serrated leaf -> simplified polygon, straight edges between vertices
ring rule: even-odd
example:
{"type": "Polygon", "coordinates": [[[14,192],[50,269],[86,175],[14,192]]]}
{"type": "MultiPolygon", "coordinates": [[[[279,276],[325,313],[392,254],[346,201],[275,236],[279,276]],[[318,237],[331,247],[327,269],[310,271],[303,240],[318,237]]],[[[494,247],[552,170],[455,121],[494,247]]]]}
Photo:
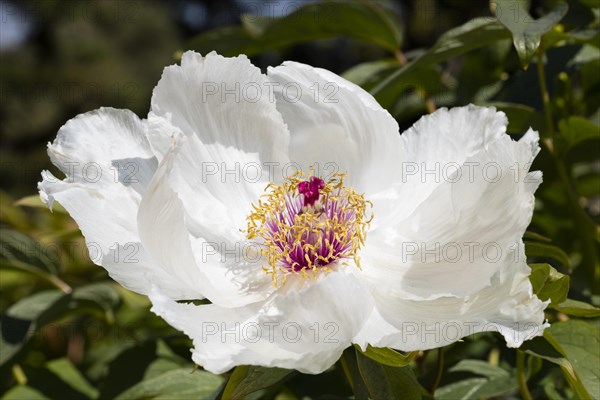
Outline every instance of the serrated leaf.
{"type": "Polygon", "coordinates": [[[223,400],[230,400],[244,399],[250,394],[277,384],[285,379],[295,371],[281,368],[268,368],[256,366],[238,366],[235,369],[225,387],[223,394],[223,400]]]}
{"type": "Polygon", "coordinates": [[[405,354],[399,352],[390,348],[378,348],[368,345],[366,351],[362,351],[359,346],[355,345],[355,347],[360,353],[369,358],[381,364],[393,367],[402,367],[407,365],[417,356],[418,352],[412,352],[405,354]]]}
{"type": "Polygon", "coordinates": [[[567,298],[570,282],[569,276],[561,274],[548,264],[530,264],[532,271],[530,275],[530,282],[532,283],[533,293],[537,295],[540,300],[544,301],[550,299],[552,304],[556,305],[564,302],[567,298]]]}
{"type": "Polygon", "coordinates": [[[528,12],[526,8],[527,1],[521,0],[494,0],[495,8],[495,14],[498,20],[511,31],[513,38],[513,42],[521,61],[522,66],[526,69],[540,44],[543,35],[551,30],[566,14],[569,6],[565,3],[557,3],[552,11],[538,20],[534,20],[528,12]]]}
{"type": "Polygon", "coordinates": [[[222,384],[223,378],[208,372],[197,370],[193,372],[190,368],[181,368],[166,372],[158,376],[141,382],[130,388],[115,398],[115,400],[141,400],[152,399],[156,400],[197,399],[204,399],[209,397],[215,393],[222,384]]]}
{"type": "Polygon", "coordinates": [[[329,1],[303,5],[288,15],[280,18],[262,18],[258,16],[246,15],[242,19],[243,27],[227,27],[211,31],[200,35],[190,41],[188,47],[204,54],[214,50],[225,56],[236,56],[240,54],[251,56],[273,49],[282,48],[303,42],[334,37],[342,35],[376,44],[393,52],[401,46],[402,32],[398,19],[392,16],[395,15],[375,3],[359,2],[329,1]]]}
{"type": "Polygon", "coordinates": [[[381,364],[364,355],[360,351],[356,351],[357,361],[359,371],[371,398],[376,399],[392,399],[401,398],[407,400],[417,400],[422,398],[423,389],[417,380],[413,371],[409,366],[399,367],[392,367],[381,364]]]}

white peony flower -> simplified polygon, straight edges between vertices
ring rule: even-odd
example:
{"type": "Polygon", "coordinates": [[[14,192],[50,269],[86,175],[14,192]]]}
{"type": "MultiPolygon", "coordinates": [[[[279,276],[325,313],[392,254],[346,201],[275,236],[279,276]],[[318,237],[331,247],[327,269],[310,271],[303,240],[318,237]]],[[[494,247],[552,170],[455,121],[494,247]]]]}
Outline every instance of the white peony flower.
{"type": "Polygon", "coordinates": [[[43,201],[61,203],[80,226],[93,259],[124,287],[151,297],[153,311],[194,340],[193,360],[215,374],[245,364],[288,368],[316,374],[330,367],[351,343],[410,351],[438,348],[478,331],[500,331],[511,348],[543,332],[545,303],[533,295],[521,237],[532,217],[535,190],[541,181],[541,172],[527,172],[538,151],[538,134],[530,129],[518,142],[506,135],[507,117],[493,108],[471,106],[436,111],[399,136],[398,124],[365,90],[328,71],[293,62],[269,69],[265,76],[243,56],[232,58],[186,52],[180,65],[168,66],[154,91],[148,120],[141,120],[130,111],[104,108],[78,116],[66,123],[49,149],[50,158],[67,176],[61,181],[45,170],[39,188],[43,201]],[[204,304],[181,301],[207,299],[204,304]]]}

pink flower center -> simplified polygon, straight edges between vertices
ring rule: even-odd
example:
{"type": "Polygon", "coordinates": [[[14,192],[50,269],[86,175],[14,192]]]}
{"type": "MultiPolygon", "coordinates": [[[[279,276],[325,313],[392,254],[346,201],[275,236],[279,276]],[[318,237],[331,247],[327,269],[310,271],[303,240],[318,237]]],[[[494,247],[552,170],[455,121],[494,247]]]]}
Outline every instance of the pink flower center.
{"type": "Polygon", "coordinates": [[[313,175],[307,180],[301,172],[289,178],[281,185],[269,184],[265,202],[259,201],[248,218],[248,228],[247,235],[249,239],[262,239],[261,250],[269,265],[262,268],[270,273],[276,286],[281,282],[277,279],[281,276],[284,284],[288,273],[300,274],[304,277],[315,277],[318,271],[331,271],[332,265],[339,262],[343,265],[347,265],[346,259],[354,259],[356,265],[360,266],[357,253],[364,242],[371,218],[367,216],[367,208],[370,204],[362,194],[357,194],[352,188],[344,187],[342,174],[337,174],[327,182],[313,175]]]}

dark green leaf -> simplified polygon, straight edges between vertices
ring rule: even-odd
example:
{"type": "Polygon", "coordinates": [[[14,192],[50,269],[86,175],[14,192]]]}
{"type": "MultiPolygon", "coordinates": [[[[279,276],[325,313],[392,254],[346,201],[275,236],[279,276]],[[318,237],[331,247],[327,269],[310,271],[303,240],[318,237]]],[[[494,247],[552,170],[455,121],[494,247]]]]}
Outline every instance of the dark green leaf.
{"type": "Polygon", "coordinates": [[[26,235],[12,230],[2,229],[0,232],[0,261],[2,265],[7,267],[11,265],[29,272],[36,273],[45,273],[54,275],[58,274],[59,268],[58,258],[47,245],[45,246],[26,235]]]}
{"type": "Polygon", "coordinates": [[[393,13],[374,3],[360,2],[329,1],[304,5],[288,15],[280,18],[265,18],[249,15],[243,17],[244,27],[227,27],[201,34],[190,42],[188,47],[204,54],[214,50],[225,56],[235,56],[241,54],[252,56],[272,49],[281,48],[307,41],[329,38],[342,35],[376,44],[393,52],[401,46],[402,31],[393,13]]]}
{"type": "Polygon", "coordinates": [[[357,360],[358,354],[354,347],[346,348],[341,358],[341,364],[347,379],[351,386],[356,400],[363,400],[369,398],[369,393],[364,381],[360,373],[357,360]]]}
{"type": "Polygon", "coordinates": [[[393,58],[389,60],[381,60],[359,64],[351,68],[342,74],[344,78],[368,90],[374,86],[384,78],[388,76],[400,66],[399,62],[393,58]]]}
{"type": "Polygon", "coordinates": [[[34,335],[39,327],[50,321],[54,317],[68,306],[69,296],[57,290],[50,290],[37,293],[21,300],[10,307],[2,317],[0,327],[1,334],[0,343],[0,366],[3,366],[16,358],[34,335]]]}
{"type": "Polygon", "coordinates": [[[400,398],[409,400],[422,398],[423,389],[417,380],[412,370],[409,366],[401,367],[392,367],[380,364],[379,363],[357,351],[357,362],[360,373],[372,399],[396,399],[400,398]]]}
{"type": "Polygon", "coordinates": [[[446,60],[450,58],[484,46],[499,40],[510,37],[510,32],[496,21],[483,18],[477,18],[447,32],[441,36],[433,47],[389,76],[372,89],[371,93],[375,96],[383,107],[389,108],[402,91],[408,81],[413,79],[412,75],[420,69],[446,60]]]}
{"type": "Polygon", "coordinates": [[[153,399],[157,400],[196,399],[203,399],[207,398],[216,392],[222,384],[222,377],[203,371],[197,370],[193,372],[190,368],[181,368],[166,372],[156,377],[141,382],[130,388],[116,397],[116,400],[140,400],[153,399]]]}
{"type": "Polygon", "coordinates": [[[569,258],[565,252],[560,248],[556,246],[547,244],[540,243],[526,242],[525,245],[525,250],[528,261],[530,257],[556,260],[566,267],[570,268],[570,262],[569,258]]]}
{"type": "Polygon", "coordinates": [[[295,371],[278,368],[268,368],[256,366],[240,366],[235,368],[224,390],[223,395],[224,400],[232,400],[243,399],[250,394],[263,389],[268,388],[279,383],[295,371]]]}
{"type": "Polygon", "coordinates": [[[75,366],[67,358],[60,358],[52,361],[46,364],[47,369],[53,373],[59,378],[79,393],[81,393],[89,398],[96,398],[98,394],[98,390],[92,386],[75,366]]]}
{"type": "Polygon", "coordinates": [[[526,231],[523,237],[524,240],[535,241],[547,242],[551,242],[551,239],[537,233],[530,231],[526,231]]]}
{"type": "Polygon", "coordinates": [[[513,36],[513,42],[521,61],[522,66],[526,68],[541,43],[542,35],[548,32],[566,15],[568,8],[567,3],[557,3],[552,11],[538,20],[533,19],[526,8],[527,2],[524,0],[495,0],[495,14],[498,20],[510,30],[513,36]]]}
{"type": "Polygon", "coordinates": [[[111,283],[95,283],[75,289],[72,294],[73,304],[73,308],[91,307],[103,311],[108,322],[112,323],[114,319],[113,310],[117,307],[120,302],[120,297],[119,292],[115,289],[111,283]]]}
{"type": "MultiPolygon", "coordinates": [[[[488,103],[484,103],[483,105],[495,107],[506,114],[509,123],[506,131],[510,134],[523,135],[529,128],[538,126],[542,123],[543,119],[542,115],[537,112],[534,108],[524,105],[515,103],[503,102],[492,102],[488,103]]],[[[536,240],[549,241],[549,239],[543,240],[541,235],[538,235],[532,232],[525,232],[525,239],[527,239],[529,233],[535,241],[536,240]]]]}
{"type": "Polygon", "coordinates": [[[567,141],[567,145],[569,148],[592,139],[600,139],[600,127],[587,119],[577,116],[572,116],[559,122],[559,129],[563,138],[567,141]]]}

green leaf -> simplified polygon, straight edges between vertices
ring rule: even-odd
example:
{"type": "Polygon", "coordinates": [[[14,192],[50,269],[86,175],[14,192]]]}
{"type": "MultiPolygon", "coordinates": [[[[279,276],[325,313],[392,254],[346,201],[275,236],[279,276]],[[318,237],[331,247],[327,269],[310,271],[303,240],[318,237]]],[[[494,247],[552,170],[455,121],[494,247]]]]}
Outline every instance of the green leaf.
{"type": "Polygon", "coordinates": [[[450,384],[438,389],[435,394],[436,399],[475,399],[496,397],[515,390],[518,386],[515,376],[502,368],[480,360],[462,360],[448,371],[450,372],[469,372],[486,378],[471,378],[450,384]]]}
{"type": "Polygon", "coordinates": [[[553,307],[556,309],[556,310],[568,315],[580,317],[591,318],[600,317],[600,308],[595,307],[587,303],[570,299],[567,300],[553,307]]]}
{"type": "Polygon", "coordinates": [[[568,148],[570,148],[581,143],[594,139],[600,139],[600,127],[587,119],[577,116],[572,116],[559,122],[559,129],[563,138],[567,141],[568,148]]]}
{"type": "Polygon", "coordinates": [[[490,379],[504,378],[510,376],[509,372],[497,366],[491,364],[487,362],[480,360],[460,360],[456,365],[449,369],[450,372],[469,372],[486,377],[490,379]]]}
{"type": "Polygon", "coordinates": [[[61,358],[49,362],[45,365],[49,370],[79,393],[83,394],[89,398],[96,398],[99,393],[97,389],[92,386],[75,366],[67,358],[61,358]]]}
{"type": "Polygon", "coordinates": [[[358,352],[354,347],[347,347],[344,351],[340,359],[343,370],[347,380],[350,384],[356,400],[368,399],[369,394],[367,387],[360,373],[357,360],[358,352]]]}
{"type": "Polygon", "coordinates": [[[19,385],[14,387],[8,391],[2,396],[2,400],[48,400],[51,399],[39,391],[29,386],[23,385],[19,385]]]}
{"type": "Polygon", "coordinates": [[[413,80],[413,74],[423,68],[446,60],[450,58],[484,46],[510,37],[510,32],[503,26],[497,22],[484,18],[477,18],[447,32],[441,36],[433,47],[396,71],[373,88],[371,92],[384,108],[390,108],[405,86],[407,81],[413,80]]]}
{"type": "MultiPolygon", "coordinates": [[[[16,201],[14,204],[18,206],[23,206],[27,207],[48,209],[48,205],[41,200],[40,196],[38,194],[32,195],[24,197],[16,201]]],[[[52,209],[52,212],[57,212],[67,214],[66,209],[61,205],[57,202],[54,202],[52,209]]]]}
{"type": "Polygon", "coordinates": [[[169,371],[151,379],[145,380],[139,383],[117,396],[115,400],[141,400],[152,399],[159,400],[188,399],[192,398],[199,399],[204,399],[209,397],[217,391],[223,382],[223,378],[219,376],[203,371],[197,370],[193,372],[188,368],[181,368],[175,370],[169,371]]]}
{"type": "Polygon", "coordinates": [[[112,316],[112,309],[119,303],[119,296],[111,284],[99,283],[78,288],[69,294],[56,290],[51,290],[39,292],[23,299],[11,306],[2,317],[0,326],[2,351],[0,353],[0,367],[13,361],[21,352],[40,327],[62,316],[72,313],[85,313],[91,309],[100,311],[112,316]]]}
{"type": "Polygon", "coordinates": [[[34,273],[45,273],[54,275],[58,274],[59,268],[58,258],[49,248],[36,241],[32,238],[22,233],[12,230],[2,229],[0,232],[0,261],[4,267],[14,266],[16,269],[20,269],[34,273]]]}
{"type": "Polygon", "coordinates": [[[363,352],[359,346],[355,345],[355,348],[365,356],[381,364],[393,367],[403,367],[407,365],[417,356],[418,352],[412,352],[405,354],[399,352],[390,348],[378,348],[368,345],[367,350],[363,352]]]}
{"type": "Polygon", "coordinates": [[[566,14],[569,6],[565,3],[557,3],[552,11],[538,20],[533,19],[526,8],[527,2],[523,0],[494,0],[495,8],[495,14],[498,20],[511,31],[513,38],[513,42],[521,61],[522,66],[526,69],[540,44],[543,35],[551,30],[566,14]]]}
{"type": "Polygon", "coordinates": [[[399,19],[395,18],[393,13],[374,3],[362,2],[329,1],[304,5],[288,15],[280,18],[266,18],[250,15],[243,16],[243,27],[225,27],[199,35],[190,41],[188,47],[204,54],[214,50],[225,56],[235,56],[241,54],[252,56],[273,49],[282,48],[303,42],[334,37],[341,35],[370,42],[394,52],[400,47],[402,39],[402,31],[399,24],[399,19]]]}
{"type": "MultiPolygon", "coordinates": [[[[507,133],[512,134],[521,135],[527,131],[531,127],[539,126],[544,123],[542,114],[538,113],[534,108],[521,104],[506,102],[487,102],[481,105],[493,106],[506,114],[508,121],[507,133]]],[[[549,241],[551,240],[532,232],[527,231],[524,237],[526,240],[528,237],[534,240],[549,241]]]]}
{"type": "Polygon", "coordinates": [[[275,385],[279,383],[295,371],[291,370],[278,368],[268,368],[256,366],[238,366],[235,369],[225,387],[223,394],[223,400],[230,400],[244,399],[250,394],[275,385]]]}
{"type": "Polygon", "coordinates": [[[474,398],[473,395],[475,393],[489,381],[485,378],[470,378],[446,385],[436,390],[435,395],[436,400],[466,400],[474,398]]]}
{"type": "Polygon", "coordinates": [[[534,232],[530,231],[526,231],[524,234],[523,238],[524,240],[535,241],[547,242],[551,242],[551,239],[549,238],[534,232]]]}
{"type": "Polygon", "coordinates": [[[399,62],[395,59],[391,59],[387,60],[381,60],[370,62],[361,63],[351,68],[343,73],[342,77],[358,85],[367,90],[368,90],[375,86],[381,80],[388,76],[400,66],[399,62]]]}
{"type": "Polygon", "coordinates": [[[392,367],[385,365],[379,363],[357,351],[357,362],[360,374],[369,392],[370,398],[375,399],[392,399],[401,398],[407,400],[418,399],[422,398],[423,389],[417,380],[412,370],[409,366],[399,367],[392,367]]]}
{"type": "Polygon", "coordinates": [[[567,359],[564,351],[558,342],[554,339],[547,328],[544,332],[543,337],[536,337],[523,343],[520,349],[531,355],[538,357],[555,364],[559,365],[567,381],[580,398],[590,398],[589,394],[578,376],[572,363],[567,359]]]}
{"type": "Polygon", "coordinates": [[[69,301],[69,296],[57,290],[50,290],[36,293],[19,301],[11,306],[2,317],[0,325],[1,336],[0,341],[0,367],[10,363],[17,358],[34,335],[38,328],[48,322],[67,306],[69,301]]]}
{"type": "Polygon", "coordinates": [[[568,256],[562,249],[556,246],[547,244],[530,242],[525,242],[525,252],[528,259],[531,257],[556,260],[566,267],[570,269],[571,264],[568,256]]]}
{"type": "Polygon", "coordinates": [[[589,393],[596,398],[600,398],[600,329],[592,324],[584,321],[574,320],[556,323],[547,329],[547,336],[559,344],[562,350],[571,363],[577,375],[589,393]]]}
{"type": "Polygon", "coordinates": [[[89,307],[103,311],[108,323],[114,323],[114,310],[120,303],[121,298],[119,293],[111,283],[102,282],[88,285],[75,289],[72,294],[72,298],[74,303],[72,307],[77,308],[89,307]]]}
{"type": "Polygon", "coordinates": [[[530,277],[529,276],[533,289],[533,293],[537,295],[540,300],[544,301],[550,299],[552,304],[556,305],[565,301],[568,295],[570,280],[569,276],[561,274],[548,264],[530,264],[532,271],[530,277]]]}

